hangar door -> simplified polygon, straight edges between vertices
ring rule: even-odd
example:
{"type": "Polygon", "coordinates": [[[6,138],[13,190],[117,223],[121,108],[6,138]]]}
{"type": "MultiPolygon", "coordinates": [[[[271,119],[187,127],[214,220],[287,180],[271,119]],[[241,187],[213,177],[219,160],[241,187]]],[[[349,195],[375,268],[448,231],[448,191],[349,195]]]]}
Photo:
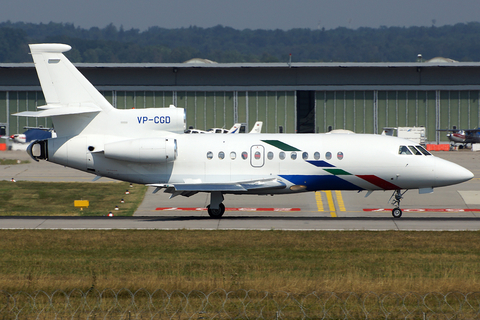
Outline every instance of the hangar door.
{"type": "Polygon", "coordinates": [[[297,101],[296,105],[297,115],[297,133],[315,133],[315,91],[297,91],[297,101]]]}

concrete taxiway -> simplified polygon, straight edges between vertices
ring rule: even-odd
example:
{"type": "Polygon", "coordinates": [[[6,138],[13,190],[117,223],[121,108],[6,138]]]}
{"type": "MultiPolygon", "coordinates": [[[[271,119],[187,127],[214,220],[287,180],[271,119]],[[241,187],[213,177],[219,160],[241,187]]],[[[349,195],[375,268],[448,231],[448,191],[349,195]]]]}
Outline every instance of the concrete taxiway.
{"type": "MultiPolygon", "coordinates": [[[[401,204],[404,213],[401,219],[391,218],[390,192],[377,191],[367,197],[365,192],[325,191],[279,196],[260,196],[252,195],[244,196],[226,195],[224,203],[227,208],[223,218],[219,220],[210,219],[205,209],[209,196],[205,194],[198,194],[189,198],[179,196],[169,200],[169,195],[162,192],[153,195],[151,187],[133,218],[91,218],[75,217],[57,218],[18,218],[0,217],[0,228],[107,229],[249,229],[268,230],[272,229],[293,230],[480,230],[480,153],[467,151],[437,152],[435,155],[464,166],[475,174],[475,178],[462,184],[436,189],[434,193],[421,195],[415,190],[409,190],[401,204]]],[[[93,175],[43,161],[31,163],[8,166],[0,166],[0,180],[55,181],[92,181],[93,175]]],[[[0,158],[29,159],[25,152],[0,152],[0,158]]],[[[101,181],[114,181],[102,177],[101,181]]]]}

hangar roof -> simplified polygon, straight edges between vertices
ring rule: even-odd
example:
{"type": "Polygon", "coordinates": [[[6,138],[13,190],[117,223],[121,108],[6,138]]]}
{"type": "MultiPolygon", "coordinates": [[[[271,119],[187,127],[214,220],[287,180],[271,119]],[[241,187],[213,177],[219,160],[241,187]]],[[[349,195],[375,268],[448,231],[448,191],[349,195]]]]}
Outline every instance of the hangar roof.
{"type": "MultiPolygon", "coordinates": [[[[73,63],[78,68],[174,68],[172,67],[181,68],[339,68],[398,68],[421,67],[438,67],[445,68],[468,67],[480,67],[480,62],[461,62],[447,63],[440,61],[435,61],[431,62],[375,62],[371,63],[363,62],[329,62],[295,63],[287,64],[289,63],[73,63]]],[[[34,68],[34,63],[0,63],[0,68],[34,68]]]]}
{"type": "MultiPolygon", "coordinates": [[[[156,90],[160,91],[177,90],[191,91],[282,90],[480,90],[480,62],[460,62],[450,63],[436,62],[354,63],[328,62],[326,63],[246,63],[220,63],[216,64],[188,63],[75,63],[79,70],[100,90],[156,90]]],[[[0,63],[0,90],[40,90],[39,83],[32,63],[0,63]]]]}

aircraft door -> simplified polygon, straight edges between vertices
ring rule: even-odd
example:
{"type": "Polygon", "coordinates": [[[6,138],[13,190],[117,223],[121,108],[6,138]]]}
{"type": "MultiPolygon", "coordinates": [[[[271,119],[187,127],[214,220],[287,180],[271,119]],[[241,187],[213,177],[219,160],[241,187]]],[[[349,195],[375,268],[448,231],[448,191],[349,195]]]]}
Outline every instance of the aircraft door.
{"type": "Polygon", "coordinates": [[[254,167],[262,167],[264,164],[264,147],[260,145],[255,145],[251,147],[251,153],[250,157],[251,165],[254,167]]]}

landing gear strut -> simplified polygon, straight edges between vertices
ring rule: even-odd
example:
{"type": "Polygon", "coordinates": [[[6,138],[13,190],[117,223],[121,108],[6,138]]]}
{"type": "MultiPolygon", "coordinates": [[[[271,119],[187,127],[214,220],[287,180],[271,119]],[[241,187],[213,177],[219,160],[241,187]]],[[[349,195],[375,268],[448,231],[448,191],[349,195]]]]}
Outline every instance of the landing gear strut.
{"type": "Polygon", "coordinates": [[[225,211],[225,207],[223,203],[222,203],[224,199],[223,194],[220,192],[211,192],[211,196],[210,205],[207,206],[207,210],[210,217],[218,219],[221,218],[225,211]]]}
{"type": "Polygon", "coordinates": [[[392,200],[392,205],[396,206],[395,207],[392,211],[392,216],[395,218],[400,218],[402,215],[402,211],[400,208],[400,202],[403,197],[403,195],[409,190],[406,190],[402,193],[400,189],[398,189],[394,191],[391,198],[395,197],[394,198],[393,202],[392,200]]]}

